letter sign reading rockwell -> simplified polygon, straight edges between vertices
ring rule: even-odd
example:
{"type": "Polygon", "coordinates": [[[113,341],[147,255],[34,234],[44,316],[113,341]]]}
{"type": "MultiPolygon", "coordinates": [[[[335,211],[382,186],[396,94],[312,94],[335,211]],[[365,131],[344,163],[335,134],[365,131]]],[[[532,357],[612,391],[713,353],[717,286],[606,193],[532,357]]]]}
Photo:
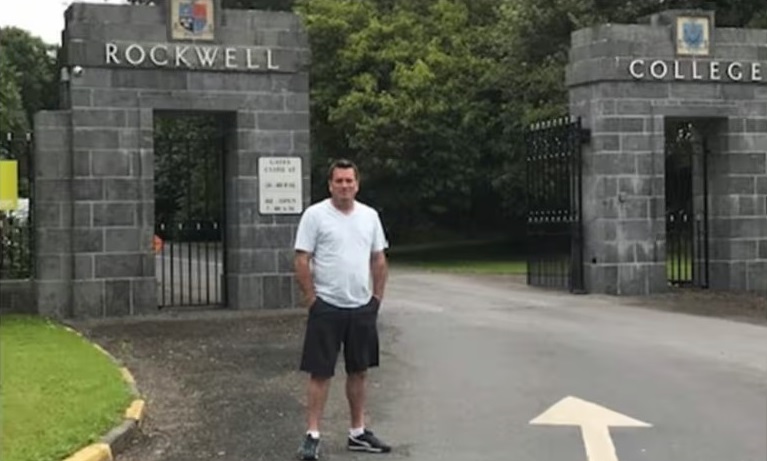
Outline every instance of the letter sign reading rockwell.
{"type": "Polygon", "coordinates": [[[302,184],[301,157],[259,157],[259,213],[264,214],[300,214],[302,210],[302,184]]]}
{"type": "Polygon", "coordinates": [[[636,80],[679,81],[731,82],[742,82],[746,83],[763,81],[762,67],[763,63],[754,61],[749,62],[706,59],[710,54],[712,31],[709,17],[682,16],[677,18],[674,34],[675,49],[679,59],[663,59],[639,58],[631,60],[628,67],[629,74],[636,80]]]}
{"type": "Polygon", "coordinates": [[[208,45],[187,45],[120,43],[107,42],[105,46],[105,64],[112,65],[127,65],[135,67],[153,66],[153,67],[210,70],[244,70],[248,71],[279,70],[280,66],[276,64],[272,48],[262,48],[223,47],[208,45]]]}

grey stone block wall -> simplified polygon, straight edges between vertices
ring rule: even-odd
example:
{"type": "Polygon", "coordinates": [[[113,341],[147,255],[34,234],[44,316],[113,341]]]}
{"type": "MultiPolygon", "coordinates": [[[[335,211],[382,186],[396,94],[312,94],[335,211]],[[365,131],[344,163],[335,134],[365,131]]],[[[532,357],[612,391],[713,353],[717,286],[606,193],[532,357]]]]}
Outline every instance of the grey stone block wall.
{"type": "Polygon", "coordinates": [[[258,160],[261,156],[283,156],[300,157],[302,161],[304,201],[307,205],[310,199],[309,192],[310,166],[308,138],[308,81],[304,81],[302,88],[297,86],[288,94],[283,94],[281,105],[277,104],[242,108],[236,112],[236,148],[230,152],[226,175],[230,179],[226,185],[227,207],[227,283],[230,304],[242,309],[283,308],[297,305],[298,299],[293,295],[297,290],[293,276],[292,257],[294,253],[292,246],[298,222],[298,216],[263,215],[259,213],[259,193],[258,160]]]}
{"type": "Polygon", "coordinates": [[[72,238],[73,211],[72,206],[72,163],[71,152],[72,138],[71,134],[72,120],[70,111],[48,111],[37,113],[34,118],[35,138],[35,199],[33,203],[35,218],[36,297],[39,314],[56,317],[70,317],[74,314],[72,304],[72,269],[73,265],[72,238]]]}
{"type": "MultiPolygon", "coordinates": [[[[582,117],[584,126],[592,130],[592,140],[584,149],[584,213],[586,286],[589,291],[622,295],[639,295],[667,290],[666,263],[664,125],[671,119],[689,119],[706,127],[705,134],[711,147],[709,159],[709,189],[710,285],[718,289],[767,292],[766,251],[767,223],[767,77],[760,81],[660,80],[635,79],[629,72],[629,63],[635,58],[672,61],[676,59],[689,66],[690,59],[676,58],[668,19],[673,13],[664,20],[654,20],[645,25],[604,25],[574,32],[567,71],[571,115],[582,117]]],[[[767,31],[714,29],[713,55],[701,61],[756,60],[766,70],[767,31]]]]}
{"type": "MultiPolygon", "coordinates": [[[[155,279],[152,248],[154,200],[151,151],[153,146],[152,108],[96,106],[72,104],[72,165],[73,215],[72,240],[74,284],[73,301],[74,316],[82,317],[130,315],[150,312],[156,310],[155,279]]],[[[88,86],[74,79],[71,84],[72,91],[83,91],[88,86]]],[[[86,69],[82,79],[90,72],[86,69]]]]}
{"type": "Polygon", "coordinates": [[[762,102],[761,113],[757,116],[750,112],[742,117],[732,117],[721,123],[715,141],[711,169],[717,172],[710,180],[711,224],[711,283],[713,288],[767,293],[767,255],[759,250],[767,241],[767,187],[761,187],[767,180],[767,128],[762,125],[767,119],[767,95],[756,100],[762,102]]]}
{"type": "Polygon", "coordinates": [[[193,45],[188,42],[169,42],[163,8],[148,6],[74,4],[67,9],[64,54],[67,67],[81,66],[82,73],[71,73],[65,90],[69,105],[66,111],[38,114],[36,124],[38,179],[37,208],[40,257],[38,261],[40,310],[62,317],[90,317],[136,315],[157,311],[157,286],[152,240],[154,232],[154,118],[159,111],[217,112],[232,122],[227,136],[225,189],[226,193],[226,304],[233,309],[285,308],[294,306],[296,289],[292,271],[292,243],[299,216],[260,215],[258,208],[258,159],[263,156],[297,156],[303,160],[305,204],[309,203],[309,116],[308,43],[297,17],[291,14],[250,11],[222,11],[216,41],[199,45],[231,48],[242,54],[248,49],[272,49],[275,69],[227,69],[224,64],[204,68],[159,68],[149,65],[105,64],[105,42],[127,46],[134,42],[146,48],[161,43],[171,47],[193,45]]]}

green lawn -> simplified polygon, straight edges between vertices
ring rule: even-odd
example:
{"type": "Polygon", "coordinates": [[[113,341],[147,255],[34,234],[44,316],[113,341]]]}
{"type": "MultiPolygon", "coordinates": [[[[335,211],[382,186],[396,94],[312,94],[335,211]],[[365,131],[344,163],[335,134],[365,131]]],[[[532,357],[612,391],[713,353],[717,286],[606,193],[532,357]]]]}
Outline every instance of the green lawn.
{"type": "Polygon", "coordinates": [[[391,264],[414,267],[433,271],[463,273],[522,275],[527,273],[527,266],[525,258],[521,256],[518,248],[510,242],[500,241],[489,242],[466,242],[428,245],[395,247],[388,252],[388,257],[391,264]]]}
{"type": "Polygon", "coordinates": [[[0,318],[0,458],[4,461],[49,461],[65,458],[86,444],[96,441],[109,430],[121,421],[125,410],[132,400],[132,395],[117,366],[83,338],[52,322],[37,317],[14,315],[5,315],[0,318]]]}

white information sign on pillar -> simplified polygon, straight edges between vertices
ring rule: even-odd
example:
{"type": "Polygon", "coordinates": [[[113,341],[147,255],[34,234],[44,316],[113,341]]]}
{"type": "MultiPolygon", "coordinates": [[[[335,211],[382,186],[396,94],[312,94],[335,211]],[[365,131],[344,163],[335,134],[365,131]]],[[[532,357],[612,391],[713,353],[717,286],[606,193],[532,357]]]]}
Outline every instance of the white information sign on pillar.
{"type": "Polygon", "coordinates": [[[300,157],[259,157],[259,213],[264,214],[299,214],[303,211],[302,194],[302,173],[300,157]]]}

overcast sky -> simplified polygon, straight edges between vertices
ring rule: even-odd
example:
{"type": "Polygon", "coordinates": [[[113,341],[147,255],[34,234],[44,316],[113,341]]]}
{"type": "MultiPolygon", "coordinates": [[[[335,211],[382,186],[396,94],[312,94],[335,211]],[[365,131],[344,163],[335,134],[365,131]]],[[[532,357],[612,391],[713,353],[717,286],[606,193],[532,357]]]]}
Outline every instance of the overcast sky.
{"type": "MultiPolygon", "coordinates": [[[[15,26],[26,30],[50,44],[60,44],[60,36],[64,26],[64,12],[70,3],[75,3],[71,0],[4,0],[2,10],[0,14],[0,26],[15,26]]],[[[125,0],[81,0],[77,2],[90,3],[125,3],[125,0]]]]}

